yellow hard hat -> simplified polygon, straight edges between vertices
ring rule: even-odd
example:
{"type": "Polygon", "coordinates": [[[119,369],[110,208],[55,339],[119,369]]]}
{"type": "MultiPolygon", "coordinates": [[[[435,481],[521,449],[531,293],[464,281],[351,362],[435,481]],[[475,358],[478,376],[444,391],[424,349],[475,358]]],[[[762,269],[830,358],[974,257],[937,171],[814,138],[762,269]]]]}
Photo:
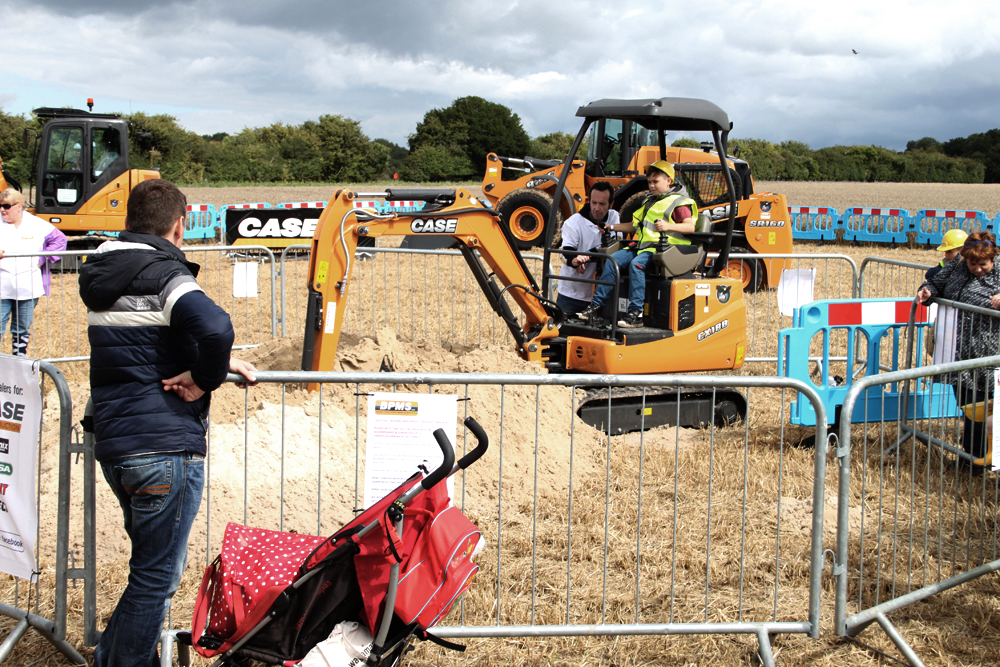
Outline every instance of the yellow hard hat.
{"type": "Polygon", "coordinates": [[[936,249],[941,252],[952,250],[963,246],[968,236],[966,232],[960,229],[951,229],[944,234],[942,244],[936,249]]]}
{"type": "Polygon", "coordinates": [[[646,173],[648,176],[650,169],[656,169],[664,173],[672,179],[675,179],[675,171],[672,164],[665,160],[659,160],[647,166],[646,173]]]}

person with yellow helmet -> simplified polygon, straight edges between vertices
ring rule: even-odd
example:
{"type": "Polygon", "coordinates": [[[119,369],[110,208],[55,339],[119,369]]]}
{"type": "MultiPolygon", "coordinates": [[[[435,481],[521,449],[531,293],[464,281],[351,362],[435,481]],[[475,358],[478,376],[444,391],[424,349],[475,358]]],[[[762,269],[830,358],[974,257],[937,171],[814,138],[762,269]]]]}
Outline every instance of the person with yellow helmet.
{"type": "MultiPolygon", "coordinates": [[[[614,252],[611,258],[623,274],[627,271],[629,279],[627,313],[618,321],[618,325],[625,328],[641,327],[645,300],[645,268],[656,252],[662,234],[669,245],[691,245],[682,235],[696,231],[697,207],[694,201],[688,197],[681,186],[674,184],[675,171],[672,164],[663,159],[648,166],[646,171],[649,193],[643,204],[635,213],[632,220],[605,227],[605,231],[635,232],[636,236],[634,246],[614,252]]],[[[604,325],[602,312],[612,293],[615,273],[611,261],[605,261],[601,277],[602,284],[597,284],[591,306],[576,315],[581,319],[593,321],[600,326],[604,325]]]]}
{"type": "Polygon", "coordinates": [[[933,276],[939,272],[945,266],[959,256],[968,235],[965,231],[957,228],[948,231],[944,234],[942,244],[935,249],[944,253],[944,258],[935,266],[928,270],[925,274],[925,279],[929,280],[933,276]]]}

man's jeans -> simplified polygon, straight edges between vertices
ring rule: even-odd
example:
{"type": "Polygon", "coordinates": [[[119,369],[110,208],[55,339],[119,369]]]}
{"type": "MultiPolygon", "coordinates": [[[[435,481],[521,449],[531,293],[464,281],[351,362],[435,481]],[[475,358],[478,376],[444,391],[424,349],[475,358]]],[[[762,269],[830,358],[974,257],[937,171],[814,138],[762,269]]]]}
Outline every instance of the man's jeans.
{"type": "Polygon", "coordinates": [[[33,312],[38,300],[38,298],[21,300],[7,299],[0,299],[0,335],[6,332],[8,320],[13,316],[11,324],[12,344],[12,354],[16,356],[25,356],[29,339],[30,329],[33,319],[33,312]]]}
{"type": "Polygon", "coordinates": [[[94,652],[96,667],[148,667],[159,664],[156,648],[170,600],[179,585],[186,563],[188,535],[199,509],[204,481],[204,458],[179,452],[119,458],[101,463],[104,475],[118,499],[124,513],[124,525],[132,544],[128,583],[94,652]]]}
{"type": "MultiPolygon", "coordinates": [[[[629,279],[628,297],[629,301],[628,311],[642,313],[644,309],[645,297],[645,270],[654,253],[650,252],[637,253],[631,249],[622,249],[611,255],[611,260],[618,265],[621,275],[627,271],[629,279]]],[[[613,290],[613,284],[602,285],[596,285],[593,303],[599,306],[604,306],[608,302],[613,290]]],[[[614,283],[614,272],[611,261],[605,261],[600,280],[614,283]]]]}

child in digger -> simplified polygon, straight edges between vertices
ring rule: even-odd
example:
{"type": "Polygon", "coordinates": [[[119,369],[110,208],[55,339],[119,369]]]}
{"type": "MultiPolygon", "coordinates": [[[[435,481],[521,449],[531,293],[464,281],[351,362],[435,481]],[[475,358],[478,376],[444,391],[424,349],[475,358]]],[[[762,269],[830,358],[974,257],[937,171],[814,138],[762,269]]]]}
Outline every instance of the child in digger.
{"type": "Polygon", "coordinates": [[[601,277],[603,284],[597,285],[591,305],[576,316],[591,321],[598,326],[604,326],[605,321],[601,313],[613,290],[614,274],[611,261],[629,275],[628,312],[617,323],[624,328],[636,328],[641,326],[645,301],[645,269],[655,253],[662,234],[666,234],[670,245],[691,245],[690,241],[679,235],[696,232],[697,207],[695,202],[684,194],[681,186],[674,184],[675,172],[672,164],[664,160],[660,160],[646,167],[649,194],[640,209],[635,212],[632,221],[606,226],[605,231],[635,232],[636,238],[634,245],[616,252],[605,262],[601,277]]]}

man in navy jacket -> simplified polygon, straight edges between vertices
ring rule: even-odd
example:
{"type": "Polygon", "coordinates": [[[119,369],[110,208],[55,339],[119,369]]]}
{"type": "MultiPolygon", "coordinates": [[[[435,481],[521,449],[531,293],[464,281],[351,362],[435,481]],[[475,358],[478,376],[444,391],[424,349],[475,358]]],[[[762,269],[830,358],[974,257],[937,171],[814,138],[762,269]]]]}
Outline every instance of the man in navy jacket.
{"type": "Polygon", "coordinates": [[[186,563],[188,534],[200,506],[204,477],[207,419],[211,391],[223,384],[230,370],[253,382],[253,365],[230,357],[235,336],[229,316],[202,291],[195,280],[199,266],[187,262],[181,250],[186,218],[186,197],[170,182],[153,178],[134,187],[128,201],[126,228],[118,240],[104,243],[87,259],[80,272],[80,294],[88,310],[88,332],[91,349],[91,392],[96,440],[96,457],[123,510],[125,529],[132,543],[128,583],[95,650],[95,666],[147,666],[158,663],[157,645],[169,602],[180,582],[186,563]]]}

